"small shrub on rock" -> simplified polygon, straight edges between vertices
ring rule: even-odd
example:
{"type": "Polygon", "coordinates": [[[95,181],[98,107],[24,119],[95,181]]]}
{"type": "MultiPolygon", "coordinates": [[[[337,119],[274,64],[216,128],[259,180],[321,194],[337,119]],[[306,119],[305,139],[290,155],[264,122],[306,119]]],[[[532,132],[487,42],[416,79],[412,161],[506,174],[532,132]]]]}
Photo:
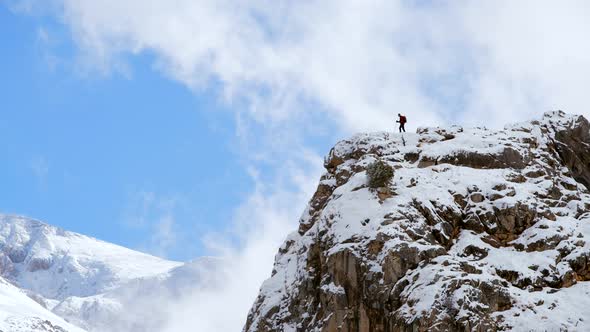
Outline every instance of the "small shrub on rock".
{"type": "Polygon", "coordinates": [[[371,164],[367,167],[367,171],[368,183],[369,187],[374,188],[386,187],[388,185],[394,174],[394,169],[389,165],[381,160],[377,160],[371,164]]]}

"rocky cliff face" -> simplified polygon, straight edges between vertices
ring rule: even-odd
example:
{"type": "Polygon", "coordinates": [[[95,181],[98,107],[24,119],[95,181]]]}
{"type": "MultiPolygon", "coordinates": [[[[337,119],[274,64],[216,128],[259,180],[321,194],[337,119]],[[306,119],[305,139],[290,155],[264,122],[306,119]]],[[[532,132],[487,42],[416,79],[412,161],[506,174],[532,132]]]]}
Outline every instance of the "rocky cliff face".
{"type": "Polygon", "coordinates": [[[244,331],[465,331],[524,330],[590,330],[590,213],[590,125],[584,117],[555,112],[545,114],[541,120],[507,126],[504,130],[464,129],[459,127],[419,129],[416,134],[362,134],[337,144],[326,159],[326,172],[300,221],[299,230],[289,236],[277,254],[272,277],[264,283],[247,320],[244,331]],[[367,186],[366,166],[377,160],[385,161],[396,170],[388,187],[372,189],[367,186]]]}

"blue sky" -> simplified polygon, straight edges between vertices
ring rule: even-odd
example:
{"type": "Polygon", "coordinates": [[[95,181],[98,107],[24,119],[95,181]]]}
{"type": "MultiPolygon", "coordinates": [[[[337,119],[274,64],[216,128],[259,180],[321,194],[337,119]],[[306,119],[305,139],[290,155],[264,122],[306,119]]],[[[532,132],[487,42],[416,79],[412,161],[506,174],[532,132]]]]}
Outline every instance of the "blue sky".
{"type": "MultiPolygon", "coordinates": [[[[196,238],[198,234],[222,227],[231,217],[232,209],[247,192],[251,183],[244,166],[236,156],[233,115],[223,108],[214,91],[195,94],[184,86],[166,78],[152,68],[150,55],[143,55],[129,60],[130,74],[126,76],[120,74],[91,76],[76,72],[73,67],[74,47],[64,28],[49,19],[17,15],[0,5],[0,39],[4,43],[0,57],[0,97],[2,104],[0,115],[0,183],[4,184],[0,196],[0,210],[5,213],[24,214],[64,228],[134,248],[151,250],[149,240],[154,231],[150,223],[170,209],[179,232],[189,238],[196,238]],[[144,214],[141,207],[144,193],[150,193],[158,201],[174,201],[171,207],[152,207],[144,214]],[[54,46],[48,47],[39,38],[40,29],[51,29],[54,46]],[[61,63],[53,68],[47,60],[48,53],[54,53],[61,63]],[[138,225],[137,219],[144,216],[148,224],[138,225]]],[[[179,239],[183,246],[174,246],[165,254],[174,259],[188,259],[202,254],[202,249],[196,242],[179,239]]]]}

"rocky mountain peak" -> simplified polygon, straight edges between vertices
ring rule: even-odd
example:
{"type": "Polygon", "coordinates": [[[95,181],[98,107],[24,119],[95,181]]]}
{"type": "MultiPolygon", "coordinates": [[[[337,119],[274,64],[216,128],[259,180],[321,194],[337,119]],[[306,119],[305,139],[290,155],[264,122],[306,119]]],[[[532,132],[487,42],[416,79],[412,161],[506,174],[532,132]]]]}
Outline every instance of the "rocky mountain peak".
{"type": "Polygon", "coordinates": [[[442,331],[465,330],[485,331],[538,328],[542,330],[590,329],[590,322],[585,321],[590,300],[590,259],[590,126],[584,117],[557,112],[547,113],[539,120],[509,125],[502,130],[479,128],[419,128],[415,134],[372,133],[358,135],[338,143],[325,159],[326,171],[300,221],[299,229],[288,237],[277,255],[272,276],[263,285],[246,323],[244,331],[442,331]],[[386,163],[394,169],[392,181],[380,188],[369,188],[365,169],[377,160],[386,163]]]}

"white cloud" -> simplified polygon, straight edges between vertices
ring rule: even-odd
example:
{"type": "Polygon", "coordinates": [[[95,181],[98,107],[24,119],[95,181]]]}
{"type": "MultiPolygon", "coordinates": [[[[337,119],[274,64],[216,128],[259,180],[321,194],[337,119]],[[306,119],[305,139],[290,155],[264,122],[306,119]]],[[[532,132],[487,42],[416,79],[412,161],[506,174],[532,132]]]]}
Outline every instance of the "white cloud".
{"type": "Polygon", "coordinates": [[[590,5],[584,1],[571,1],[559,3],[548,1],[504,1],[500,3],[490,2],[478,2],[461,9],[466,37],[473,52],[472,56],[477,70],[470,81],[471,96],[468,101],[468,107],[474,111],[464,116],[472,122],[481,121],[495,124],[513,119],[529,118],[536,113],[559,108],[575,113],[590,114],[585,87],[590,81],[590,58],[585,56],[590,50],[590,46],[585,37],[590,28],[590,21],[586,20],[590,12],[590,5]]]}
{"type": "MultiPolygon", "coordinates": [[[[553,108],[564,108],[576,112],[585,112],[584,86],[589,82],[590,59],[586,56],[589,46],[584,35],[590,26],[587,19],[590,9],[584,0],[557,4],[550,1],[498,1],[456,2],[444,5],[436,3],[418,5],[408,1],[266,1],[186,1],[130,0],[124,1],[55,0],[45,2],[45,7],[60,8],[59,17],[70,27],[85,65],[105,72],[126,67],[120,55],[148,51],[156,56],[156,67],[169,76],[194,89],[206,88],[212,81],[220,83],[223,95],[229,103],[245,101],[248,108],[244,115],[264,123],[290,122],[306,114],[323,111],[346,131],[390,128],[395,114],[400,110],[409,114],[416,124],[433,124],[453,119],[499,125],[505,119],[490,114],[509,115],[520,119],[553,108]],[[313,108],[306,107],[308,101],[315,103],[313,108]]],[[[39,8],[41,2],[28,0],[20,7],[39,8]]]]}
{"type": "MultiPolygon", "coordinates": [[[[164,332],[187,331],[197,326],[199,331],[239,331],[245,323],[248,311],[256,296],[262,281],[270,276],[273,260],[277,249],[288,234],[296,229],[298,218],[313,191],[320,172],[320,168],[308,169],[306,165],[294,165],[286,165],[279,176],[270,181],[260,182],[255,175],[256,189],[241,205],[236,211],[231,225],[225,233],[209,234],[204,242],[208,247],[211,254],[223,258],[224,262],[211,279],[216,280],[223,287],[205,287],[201,284],[192,294],[178,302],[167,304],[168,322],[164,332]]],[[[321,165],[321,160],[316,159],[313,165],[321,165]]]]}

